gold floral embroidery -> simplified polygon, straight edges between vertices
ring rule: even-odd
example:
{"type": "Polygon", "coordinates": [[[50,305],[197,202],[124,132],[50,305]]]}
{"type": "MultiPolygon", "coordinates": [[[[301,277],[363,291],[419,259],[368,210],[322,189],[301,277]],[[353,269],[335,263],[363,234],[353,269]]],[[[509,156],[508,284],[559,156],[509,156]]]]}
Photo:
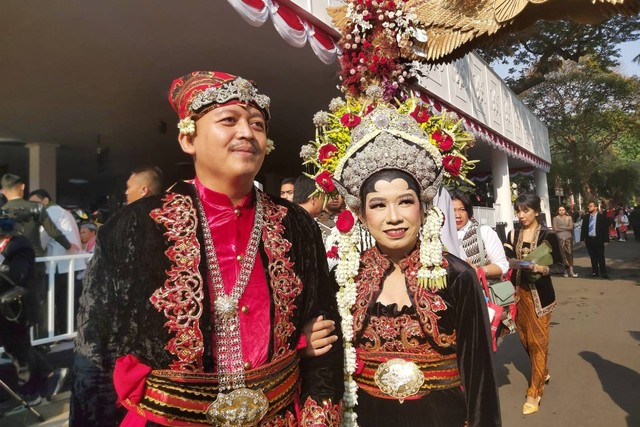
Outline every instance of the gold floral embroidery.
{"type": "Polygon", "coordinates": [[[176,193],[167,193],[163,199],[163,207],[151,211],[150,215],[153,220],[166,228],[164,235],[171,244],[164,254],[172,262],[163,286],[155,290],[150,299],[155,308],[163,313],[168,319],[165,325],[171,333],[175,333],[164,348],[178,358],[170,364],[171,369],[191,371],[202,370],[203,338],[199,325],[199,320],[202,314],[203,286],[203,279],[199,271],[200,257],[200,246],[196,234],[198,224],[197,215],[191,197],[176,193]]]}
{"type": "Polygon", "coordinates": [[[330,400],[324,401],[320,404],[316,402],[313,398],[308,397],[303,406],[301,414],[300,427],[336,427],[340,425],[341,404],[333,404],[330,400]]]}

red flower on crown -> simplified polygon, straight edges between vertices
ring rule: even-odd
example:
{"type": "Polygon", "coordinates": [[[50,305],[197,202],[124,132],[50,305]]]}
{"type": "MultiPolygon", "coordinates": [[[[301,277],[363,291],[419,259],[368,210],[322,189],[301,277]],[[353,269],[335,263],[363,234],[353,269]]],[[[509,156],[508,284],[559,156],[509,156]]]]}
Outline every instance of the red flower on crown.
{"type": "Polygon", "coordinates": [[[426,107],[421,106],[417,106],[414,110],[410,115],[419,123],[423,123],[427,122],[430,118],[430,115],[426,107]]]}
{"type": "Polygon", "coordinates": [[[451,176],[456,177],[460,175],[462,163],[462,159],[460,157],[451,155],[445,155],[443,159],[443,165],[445,169],[451,176]]]}
{"type": "Polygon", "coordinates": [[[361,118],[359,116],[348,113],[347,113],[342,116],[340,120],[341,124],[349,128],[351,128],[355,127],[361,122],[361,118]]]}
{"type": "Polygon", "coordinates": [[[345,209],[338,216],[336,222],[336,226],[339,231],[343,233],[350,231],[353,226],[355,222],[355,219],[353,215],[350,211],[345,209]]]}
{"type": "Polygon", "coordinates": [[[316,176],[315,180],[318,186],[325,192],[329,193],[335,190],[335,186],[332,179],[332,174],[325,170],[316,176]]]}
{"type": "Polygon", "coordinates": [[[441,151],[448,151],[452,148],[454,144],[453,140],[451,136],[438,130],[433,132],[432,137],[437,143],[438,147],[441,151]]]}
{"type": "Polygon", "coordinates": [[[339,150],[338,149],[335,145],[331,144],[326,144],[321,147],[320,147],[318,155],[319,160],[323,163],[327,160],[332,157],[333,153],[337,152],[339,150]]]}

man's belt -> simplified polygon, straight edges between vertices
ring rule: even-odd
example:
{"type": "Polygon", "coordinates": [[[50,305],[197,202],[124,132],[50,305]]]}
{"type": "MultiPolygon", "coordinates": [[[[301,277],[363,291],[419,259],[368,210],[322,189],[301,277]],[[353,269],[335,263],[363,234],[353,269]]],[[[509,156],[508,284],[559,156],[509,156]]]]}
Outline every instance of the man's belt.
{"type": "Polygon", "coordinates": [[[418,399],[435,390],[444,390],[459,387],[461,382],[457,364],[456,355],[427,354],[399,353],[375,353],[359,352],[358,357],[363,363],[363,369],[353,375],[359,387],[371,395],[376,397],[388,399],[396,399],[400,401],[418,399]]]}
{"type": "MultiPolygon", "coordinates": [[[[121,403],[130,411],[158,424],[169,426],[185,426],[192,427],[217,425],[207,420],[207,410],[220,394],[217,373],[195,373],[167,370],[153,370],[146,376],[143,394],[139,399],[120,399],[121,403]]],[[[292,403],[299,376],[299,361],[296,351],[289,356],[256,369],[245,371],[245,389],[253,390],[264,393],[268,401],[268,410],[263,418],[268,418],[292,403]]]]}

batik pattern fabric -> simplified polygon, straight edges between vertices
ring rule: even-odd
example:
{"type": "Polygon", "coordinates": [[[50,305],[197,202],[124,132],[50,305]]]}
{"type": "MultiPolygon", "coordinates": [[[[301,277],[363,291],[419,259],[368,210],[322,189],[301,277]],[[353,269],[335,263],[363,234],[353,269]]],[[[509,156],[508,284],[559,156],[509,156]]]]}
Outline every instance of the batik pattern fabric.
{"type": "MultiPolygon", "coordinates": [[[[125,411],[117,406],[112,376],[116,360],[122,356],[133,355],[152,370],[172,370],[194,374],[216,372],[215,347],[210,294],[200,290],[208,273],[202,225],[193,226],[197,194],[192,183],[181,182],[174,185],[166,194],[145,198],[118,211],[99,231],[95,253],[86,275],[78,316],[78,334],[73,372],[70,426],[115,426],[124,418],[125,411]]],[[[334,297],[337,286],[329,274],[321,236],[314,221],[300,208],[285,201],[274,200],[265,195],[267,216],[273,220],[264,227],[259,252],[270,297],[270,325],[281,325],[271,328],[267,363],[277,362],[295,351],[304,325],[311,319],[321,315],[337,321],[337,309],[334,297]]],[[[305,402],[310,397],[314,402],[330,401],[339,403],[343,392],[342,365],[342,345],[335,345],[328,354],[299,362],[300,381],[296,391],[298,402],[305,402]]],[[[292,402],[268,420],[262,420],[263,425],[292,425],[292,417],[298,423],[296,408],[292,402]]],[[[147,426],[159,425],[148,421],[147,426]]]]}
{"type": "Polygon", "coordinates": [[[394,268],[393,263],[374,246],[362,254],[359,272],[355,279],[357,284],[357,301],[352,311],[354,315],[354,342],[358,356],[358,367],[353,377],[359,385],[358,402],[355,408],[358,424],[363,427],[390,426],[415,426],[417,421],[422,425],[441,427],[465,426],[501,426],[498,398],[491,362],[491,348],[486,307],[474,269],[457,257],[446,253],[447,287],[436,292],[417,286],[417,275],[420,265],[418,247],[398,264],[405,278],[411,306],[384,305],[377,301],[385,279],[394,268]],[[376,364],[393,358],[415,361],[425,376],[425,384],[416,395],[405,399],[403,403],[376,390],[375,382],[371,380],[376,364]]]}

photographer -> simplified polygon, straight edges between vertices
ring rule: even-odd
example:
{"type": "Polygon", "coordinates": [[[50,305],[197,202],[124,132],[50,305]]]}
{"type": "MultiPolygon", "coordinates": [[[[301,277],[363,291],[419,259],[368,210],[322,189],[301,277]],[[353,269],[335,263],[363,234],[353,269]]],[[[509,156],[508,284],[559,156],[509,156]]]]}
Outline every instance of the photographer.
{"type": "MultiPolygon", "coordinates": [[[[19,176],[7,173],[1,177],[2,192],[8,201],[2,208],[3,212],[16,220],[16,233],[22,235],[28,239],[37,257],[46,257],[46,252],[41,243],[40,232],[41,225],[50,237],[59,243],[65,249],[73,253],[79,252],[79,247],[69,242],[62,232],[58,229],[41,204],[24,200],[25,184],[19,176]]],[[[35,298],[42,304],[45,299],[47,290],[45,267],[43,263],[37,263],[34,268],[34,288],[35,298]]],[[[34,319],[40,320],[43,316],[41,312],[45,309],[42,305],[39,310],[33,313],[34,319]]]]}
{"type": "Polygon", "coordinates": [[[32,405],[39,403],[41,396],[50,399],[54,392],[58,382],[59,374],[55,374],[51,366],[43,354],[31,346],[29,331],[30,323],[33,312],[37,313],[39,302],[32,292],[35,255],[30,243],[25,237],[15,234],[14,228],[16,220],[0,216],[0,343],[5,347],[5,351],[9,354],[20,371],[20,367],[28,367],[29,378],[21,390],[24,399],[32,405]]]}

